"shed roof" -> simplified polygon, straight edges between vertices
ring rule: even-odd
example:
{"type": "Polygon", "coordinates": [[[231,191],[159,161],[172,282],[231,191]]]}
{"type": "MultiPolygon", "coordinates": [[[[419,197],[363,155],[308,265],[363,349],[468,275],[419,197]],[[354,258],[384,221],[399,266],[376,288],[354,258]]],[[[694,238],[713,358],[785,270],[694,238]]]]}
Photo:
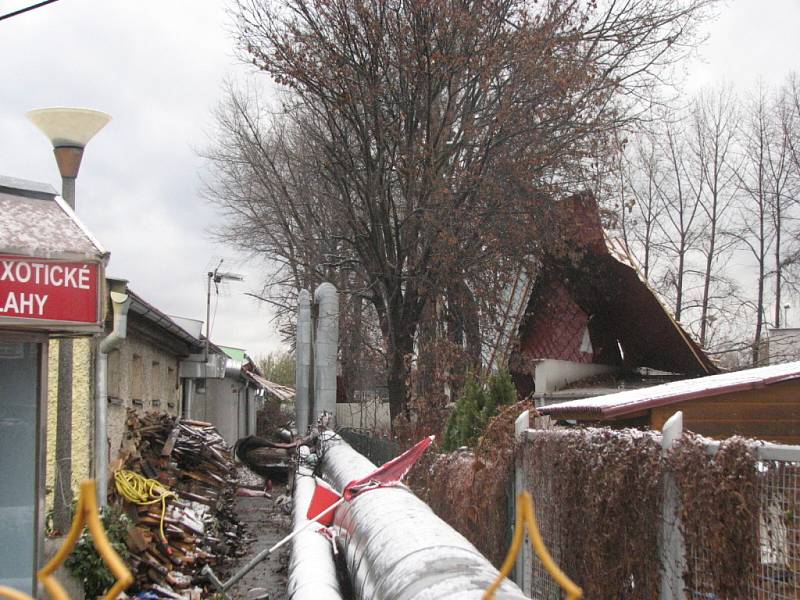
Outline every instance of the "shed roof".
{"type": "Polygon", "coordinates": [[[259,374],[253,371],[243,369],[243,374],[264,389],[266,393],[283,402],[293,399],[295,396],[295,391],[294,389],[268,380],[259,374]]]}
{"type": "Polygon", "coordinates": [[[239,362],[244,363],[246,359],[246,353],[244,349],[220,345],[219,348],[229,357],[234,360],[239,362]]]}
{"type": "Polygon", "coordinates": [[[678,381],[655,386],[549,405],[536,409],[542,414],[557,418],[582,417],[593,420],[609,419],[698,398],[707,398],[729,393],[761,388],[781,382],[800,379],[800,361],[678,381]]]}
{"type": "Polygon", "coordinates": [[[0,253],[70,260],[102,260],[107,256],[107,252],[66,203],[59,197],[51,185],[0,176],[0,253]]]}
{"type": "Polygon", "coordinates": [[[130,311],[138,315],[186,343],[192,351],[201,351],[203,347],[203,341],[195,337],[184,329],[163,312],[145,300],[128,287],[128,294],[131,299],[130,311]]]}

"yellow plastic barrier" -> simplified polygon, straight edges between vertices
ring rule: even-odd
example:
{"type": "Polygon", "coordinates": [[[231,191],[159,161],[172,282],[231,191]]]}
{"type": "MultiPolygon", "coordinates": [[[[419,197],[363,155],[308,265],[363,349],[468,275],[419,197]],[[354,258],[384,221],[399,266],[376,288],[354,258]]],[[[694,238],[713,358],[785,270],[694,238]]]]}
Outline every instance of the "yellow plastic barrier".
{"type": "Polygon", "coordinates": [[[514,535],[510,549],[501,567],[499,575],[484,593],[483,600],[494,600],[494,594],[511,570],[522,545],[524,537],[524,526],[526,527],[535,551],[547,571],[550,575],[566,593],[566,600],[580,600],[583,596],[583,590],[568,578],[558,566],[552,558],[541,537],[535,515],[532,496],[525,490],[517,498],[517,506],[514,535]]]}
{"type": "MultiPolygon", "coordinates": [[[[82,483],[75,516],[69,533],[63,545],[51,560],[36,575],[52,600],[71,600],[53,574],[63,563],[73,550],[85,526],[87,525],[92,536],[93,544],[105,563],[117,579],[116,583],[109,589],[104,598],[106,600],[113,600],[134,581],[133,575],[109,542],[102,524],[98,507],[95,480],[87,480],[82,483]]],[[[4,586],[0,586],[0,598],[7,598],[11,600],[34,600],[26,594],[4,586]]]]}

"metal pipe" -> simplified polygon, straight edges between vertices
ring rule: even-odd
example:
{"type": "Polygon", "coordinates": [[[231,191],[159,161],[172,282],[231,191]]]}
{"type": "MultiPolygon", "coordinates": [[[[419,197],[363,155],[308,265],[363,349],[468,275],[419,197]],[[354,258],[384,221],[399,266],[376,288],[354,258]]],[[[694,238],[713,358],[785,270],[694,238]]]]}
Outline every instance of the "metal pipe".
{"type": "Polygon", "coordinates": [[[181,416],[185,419],[194,419],[192,411],[193,407],[194,383],[194,378],[189,377],[184,379],[184,386],[185,402],[181,416]]]}
{"type": "Polygon", "coordinates": [[[326,282],[319,285],[315,291],[314,300],[318,307],[314,354],[314,399],[313,414],[315,418],[325,410],[332,416],[329,424],[330,428],[335,428],[337,380],[337,366],[339,323],[339,311],[338,292],[333,284],[326,282]]]}
{"type": "MultiPolygon", "coordinates": [[[[324,527],[316,523],[297,535],[293,540],[292,551],[288,569],[288,585],[287,592],[290,600],[338,600],[342,598],[332,553],[332,545],[329,539],[318,533],[324,527]]],[[[301,468],[295,480],[293,510],[293,530],[297,531],[308,523],[307,512],[315,487],[314,479],[309,471],[301,468]]]]}
{"type": "Polygon", "coordinates": [[[95,477],[97,484],[98,504],[103,508],[107,503],[108,459],[107,422],[107,407],[108,353],[118,348],[127,335],[127,314],[132,300],[127,293],[126,282],[122,281],[114,281],[110,295],[114,314],[112,332],[99,342],[96,360],[96,395],[95,418],[95,477]]]}
{"type": "Polygon", "coordinates": [[[311,364],[311,333],[312,329],[311,306],[311,296],[307,290],[301,290],[298,295],[298,310],[296,332],[295,417],[297,433],[304,436],[308,430],[310,410],[309,393],[310,370],[311,364]]]}
{"type": "MultiPolygon", "coordinates": [[[[344,555],[356,598],[363,600],[410,600],[479,599],[498,575],[497,569],[466,539],[434,514],[430,508],[405,487],[392,487],[362,493],[336,511],[334,524],[338,529],[338,544],[344,555]]],[[[328,435],[323,440],[322,474],[335,489],[342,490],[348,482],[366,476],[377,467],[339,438],[328,435]]],[[[509,600],[520,600],[527,598],[514,582],[505,580],[495,598],[509,600]]]]}

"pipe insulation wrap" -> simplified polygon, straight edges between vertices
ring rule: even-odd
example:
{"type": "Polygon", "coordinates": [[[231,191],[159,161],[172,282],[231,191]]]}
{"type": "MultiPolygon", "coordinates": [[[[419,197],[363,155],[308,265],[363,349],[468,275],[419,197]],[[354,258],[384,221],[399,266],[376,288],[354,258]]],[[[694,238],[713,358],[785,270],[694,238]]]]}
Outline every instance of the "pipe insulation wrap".
{"type": "Polygon", "coordinates": [[[318,306],[318,311],[314,353],[314,402],[312,422],[324,411],[330,412],[332,419],[329,426],[333,427],[336,413],[337,374],[338,339],[339,335],[339,309],[338,292],[333,284],[326,282],[319,285],[315,290],[314,301],[318,306]]]}
{"type": "MultiPolygon", "coordinates": [[[[347,568],[355,591],[355,597],[361,600],[407,600],[480,599],[498,574],[498,570],[465,538],[433,513],[429,507],[405,487],[393,487],[362,493],[336,510],[335,524],[338,528],[338,544],[345,556],[347,568]]],[[[342,490],[350,481],[367,476],[376,466],[338,438],[326,437],[322,457],[322,474],[336,490],[342,490]]],[[[496,599],[517,600],[528,598],[512,581],[505,580],[495,595],[496,599]]]]}
{"type": "Polygon", "coordinates": [[[297,431],[300,435],[305,435],[308,429],[310,414],[310,381],[312,330],[311,294],[306,290],[301,290],[298,294],[298,306],[296,333],[295,414],[295,419],[297,431]]]}
{"type": "MultiPolygon", "coordinates": [[[[333,558],[331,542],[319,532],[321,525],[315,524],[294,537],[288,571],[288,597],[292,600],[342,600],[336,569],[333,558]]],[[[306,516],[315,488],[314,478],[299,472],[295,480],[293,503],[293,531],[303,527],[308,521],[306,516]]]]}

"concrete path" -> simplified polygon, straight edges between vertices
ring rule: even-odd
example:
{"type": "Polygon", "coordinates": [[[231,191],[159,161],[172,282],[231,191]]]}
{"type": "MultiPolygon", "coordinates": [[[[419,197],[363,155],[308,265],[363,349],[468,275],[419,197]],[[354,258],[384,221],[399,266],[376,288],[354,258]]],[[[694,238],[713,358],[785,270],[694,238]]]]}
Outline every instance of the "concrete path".
{"type": "MultiPolygon", "coordinates": [[[[246,524],[248,538],[253,540],[248,546],[246,554],[239,559],[232,572],[246,564],[260,551],[270,547],[291,532],[291,517],[283,512],[281,508],[274,505],[274,499],[285,493],[285,486],[275,486],[271,493],[273,499],[253,497],[237,497],[234,509],[239,519],[246,524]]],[[[269,593],[269,600],[286,600],[287,568],[291,544],[287,544],[257,566],[233,587],[229,594],[232,599],[246,600],[259,595],[255,588],[263,588],[260,593],[269,593]]]]}

